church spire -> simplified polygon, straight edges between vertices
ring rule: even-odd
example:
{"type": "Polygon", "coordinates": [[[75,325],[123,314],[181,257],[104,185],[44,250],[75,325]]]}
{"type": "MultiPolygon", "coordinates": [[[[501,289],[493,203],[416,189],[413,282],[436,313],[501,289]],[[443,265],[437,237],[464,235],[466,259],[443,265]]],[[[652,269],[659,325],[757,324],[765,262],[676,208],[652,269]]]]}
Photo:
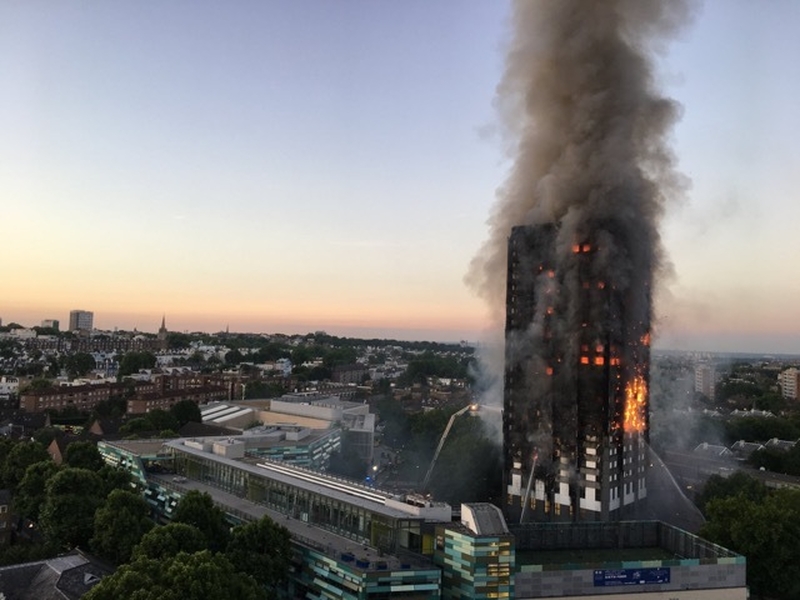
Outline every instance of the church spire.
{"type": "Polygon", "coordinates": [[[160,328],[159,327],[157,338],[162,341],[166,341],[168,332],[166,328],[165,321],[165,315],[162,315],[162,320],[160,328]]]}

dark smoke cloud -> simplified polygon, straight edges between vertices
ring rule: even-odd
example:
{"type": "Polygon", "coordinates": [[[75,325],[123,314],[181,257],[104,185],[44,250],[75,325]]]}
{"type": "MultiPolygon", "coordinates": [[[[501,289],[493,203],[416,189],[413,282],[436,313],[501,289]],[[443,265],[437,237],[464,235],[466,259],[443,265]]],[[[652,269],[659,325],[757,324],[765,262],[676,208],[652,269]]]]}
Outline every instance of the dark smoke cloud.
{"type": "MultiPolygon", "coordinates": [[[[606,271],[611,283],[624,289],[631,280],[648,281],[663,272],[665,264],[657,227],[666,206],[682,194],[686,181],[675,171],[675,159],[668,146],[668,135],[680,112],[680,106],[660,94],[654,71],[654,57],[689,19],[691,4],[682,0],[518,0],[513,3],[512,31],[503,78],[498,86],[496,100],[513,164],[489,220],[490,236],[472,262],[466,280],[488,303],[498,324],[504,316],[507,242],[512,226],[559,222],[559,255],[566,258],[571,243],[589,233],[606,248],[597,268],[606,271]]],[[[650,290],[641,301],[641,318],[649,322],[650,290]]]]}

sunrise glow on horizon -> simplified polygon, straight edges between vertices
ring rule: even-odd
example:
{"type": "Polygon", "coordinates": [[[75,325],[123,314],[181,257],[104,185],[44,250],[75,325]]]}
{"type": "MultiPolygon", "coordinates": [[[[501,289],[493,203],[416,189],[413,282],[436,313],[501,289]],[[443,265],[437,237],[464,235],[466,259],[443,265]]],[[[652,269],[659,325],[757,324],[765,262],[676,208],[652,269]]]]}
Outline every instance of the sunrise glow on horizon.
{"type": "MultiPolygon", "coordinates": [[[[2,225],[0,320],[32,326],[57,318],[65,329],[70,309],[93,310],[96,328],[156,331],[164,315],[170,331],[301,333],[319,330],[341,336],[478,342],[498,328],[497,318],[463,281],[471,261],[486,236],[496,192],[505,182],[509,167],[508,148],[496,129],[495,88],[500,80],[508,31],[508,4],[501,2],[304,3],[282,1],[224,6],[213,3],[136,3],[90,6],[73,3],[6,3],[0,6],[0,72],[6,92],[0,100],[0,217],[2,225]]],[[[655,348],[800,353],[800,284],[790,266],[800,249],[795,223],[800,215],[800,175],[793,162],[800,133],[800,72],[792,63],[800,53],[800,3],[778,2],[766,9],[746,0],[708,1],[698,10],[691,26],[657,58],[662,89],[684,107],[671,144],[687,183],[686,201],[668,211],[660,229],[672,272],[656,293],[655,348]]]]}

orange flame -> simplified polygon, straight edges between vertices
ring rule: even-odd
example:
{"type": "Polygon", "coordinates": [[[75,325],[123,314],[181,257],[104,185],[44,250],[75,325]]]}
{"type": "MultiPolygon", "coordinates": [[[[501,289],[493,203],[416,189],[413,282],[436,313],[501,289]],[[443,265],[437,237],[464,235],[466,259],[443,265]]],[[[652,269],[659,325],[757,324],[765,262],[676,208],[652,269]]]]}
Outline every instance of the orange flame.
{"type": "Polygon", "coordinates": [[[643,432],[645,427],[645,416],[647,393],[647,385],[642,375],[638,375],[626,384],[625,397],[624,422],[624,432],[643,432]]]}

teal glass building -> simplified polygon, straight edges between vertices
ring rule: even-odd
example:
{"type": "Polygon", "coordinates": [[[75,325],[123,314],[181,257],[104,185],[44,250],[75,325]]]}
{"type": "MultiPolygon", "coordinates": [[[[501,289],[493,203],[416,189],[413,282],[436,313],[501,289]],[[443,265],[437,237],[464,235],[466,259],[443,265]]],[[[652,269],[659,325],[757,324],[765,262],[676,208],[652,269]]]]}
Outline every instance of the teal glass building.
{"type": "Polygon", "coordinates": [[[442,599],[508,599],[514,597],[515,552],[513,536],[509,533],[500,509],[490,504],[476,503],[461,505],[461,522],[436,526],[434,562],[442,569],[442,599]]]}

